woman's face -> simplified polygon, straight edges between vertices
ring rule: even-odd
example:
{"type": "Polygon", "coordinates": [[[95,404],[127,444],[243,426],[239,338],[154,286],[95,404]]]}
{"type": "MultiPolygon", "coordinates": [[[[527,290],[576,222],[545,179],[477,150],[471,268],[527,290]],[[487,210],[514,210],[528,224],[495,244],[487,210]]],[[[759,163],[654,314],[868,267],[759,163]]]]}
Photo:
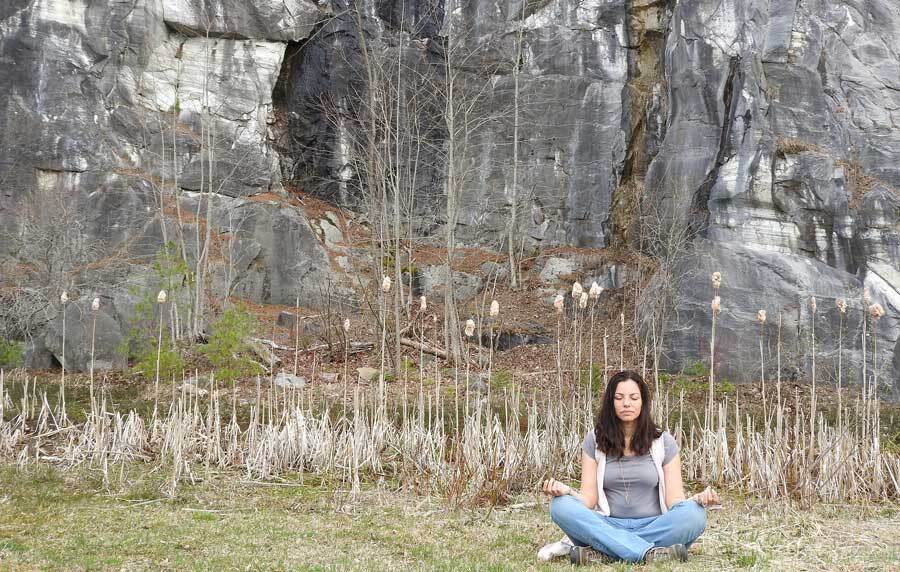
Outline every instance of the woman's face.
{"type": "Polygon", "coordinates": [[[641,412],[642,402],[640,389],[637,383],[630,378],[619,383],[616,387],[614,397],[615,412],[618,418],[624,422],[631,422],[637,420],[641,412]]]}

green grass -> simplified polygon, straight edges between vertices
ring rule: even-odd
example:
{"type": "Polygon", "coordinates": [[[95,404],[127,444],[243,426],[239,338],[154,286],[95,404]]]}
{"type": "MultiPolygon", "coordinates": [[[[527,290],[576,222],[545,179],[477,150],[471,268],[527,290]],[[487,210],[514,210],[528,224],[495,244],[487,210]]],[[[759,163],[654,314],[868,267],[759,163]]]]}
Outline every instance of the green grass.
{"type": "MultiPolygon", "coordinates": [[[[125,469],[123,484],[116,478],[108,491],[102,488],[99,473],[90,469],[62,472],[45,466],[22,471],[13,467],[0,468],[0,569],[31,570],[111,569],[148,570],[377,570],[420,569],[453,571],[574,570],[566,563],[540,564],[534,556],[541,545],[561,536],[546,514],[546,501],[539,497],[516,498],[525,508],[465,509],[451,510],[439,498],[367,487],[355,502],[348,503],[340,482],[295,475],[283,482],[262,484],[243,482],[240,474],[197,473],[203,482],[182,484],[175,499],[163,499],[159,492],[167,471],[134,464],[125,469]]],[[[620,564],[606,570],[820,570],[833,569],[900,570],[900,523],[896,505],[868,507],[818,507],[807,511],[726,496],[726,509],[711,516],[709,529],[691,551],[691,560],[685,565],[635,566],[620,564]]]]}

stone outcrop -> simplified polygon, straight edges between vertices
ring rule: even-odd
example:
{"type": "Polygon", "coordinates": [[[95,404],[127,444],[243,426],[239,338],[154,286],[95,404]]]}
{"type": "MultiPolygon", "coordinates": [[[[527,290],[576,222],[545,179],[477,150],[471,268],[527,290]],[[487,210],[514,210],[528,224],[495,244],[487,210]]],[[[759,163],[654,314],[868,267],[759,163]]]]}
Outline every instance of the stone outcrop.
{"type": "MultiPolygon", "coordinates": [[[[439,242],[447,222],[447,188],[459,191],[457,238],[463,243],[504,247],[512,225],[525,248],[548,246],[632,246],[671,260],[673,272],[656,276],[641,307],[649,311],[659,299],[679,311],[667,321],[665,363],[672,370],[708,356],[710,271],[724,273],[717,366],[733,380],[758,378],[758,327],[751,321],[759,308],[770,314],[763,344],[771,356],[774,321],[781,313],[787,366],[804,376],[811,358],[809,297],[818,297],[816,352],[832,364],[838,327],[834,298],[850,300],[842,337],[845,367],[858,372],[862,355],[862,288],[888,312],[876,325],[879,377],[887,383],[900,378],[900,161],[900,7],[892,0],[547,0],[536,2],[393,0],[309,2],[305,0],[150,0],[127,4],[81,0],[16,0],[0,5],[0,228],[3,252],[57,284],[61,273],[120,289],[151,262],[163,243],[178,237],[172,217],[186,213],[186,238],[208,223],[227,248],[214,263],[216,289],[264,302],[291,303],[299,295],[310,298],[335,273],[324,246],[335,246],[337,226],[311,226],[302,207],[288,196],[295,186],[345,207],[365,210],[367,185],[384,183],[384,172],[367,172],[360,150],[394,140],[398,166],[410,174],[401,185],[416,235],[439,242]],[[455,155],[457,178],[448,183],[446,163],[451,135],[443,97],[452,76],[473,126],[455,155]],[[42,225],[75,233],[64,254],[43,261],[23,238],[42,225]],[[417,81],[404,84],[402,105],[384,106],[380,125],[364,108],[385,98],[400,72],[417,81]],[[71,265],[126,259],[145,267],[138,270],[117,264],[101,272],[72,272],[71,265]],[[397,146],[389,127],[417,130],[397,146]],[[673,288],[674,298],[659,296],[661,284],[673,288]]],[[[609,267],[603,283],[619,287],[628,274],[609,267]]]]}

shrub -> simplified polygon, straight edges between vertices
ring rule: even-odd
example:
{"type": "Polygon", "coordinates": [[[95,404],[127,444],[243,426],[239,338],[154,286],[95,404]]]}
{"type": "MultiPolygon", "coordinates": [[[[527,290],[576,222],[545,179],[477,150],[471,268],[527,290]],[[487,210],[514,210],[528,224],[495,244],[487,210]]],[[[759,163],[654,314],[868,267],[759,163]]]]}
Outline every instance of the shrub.
{"type": "Polygon", "coordinates": [[[24,347],[20,342],[9,340],[0,339],[0,368],[9,369],[20,367],[23,363],[24,347]]]}
{"type": "Polygon", "coordinates": [[[709,368],[704,361],[700,360],[691,363],[686,366],[683,371],[684,375],[699,377],[705,377],[709,375],[709,368]]]}
{"type": "MultiPolygon", "coordinates": [[[[159,373],[160,379],[167,380],[171,379],[179,374],[184,370],[184,361],[179,350],[172,341],[164,337],[159,353],[159,373]]],[[[154,347],[143,352],[138,358],[133,368],[133,371],[141,374],[148,378],[152,378],[156,376],[157,358],[157,348],[154,347]]]]}
{"type": "Polygon", "coordinates": [[[210,362],[215,369],[218,379],[225,381],[232,381],[239,377],[261,373],[263,369],[260,365],[245,355],[250,350],[247,341],[254,331],[255,327],[255,319],[243,305],[231,305],[212,325],[212,333],[207,344],[201,348],[201,352],[210,362]]]}

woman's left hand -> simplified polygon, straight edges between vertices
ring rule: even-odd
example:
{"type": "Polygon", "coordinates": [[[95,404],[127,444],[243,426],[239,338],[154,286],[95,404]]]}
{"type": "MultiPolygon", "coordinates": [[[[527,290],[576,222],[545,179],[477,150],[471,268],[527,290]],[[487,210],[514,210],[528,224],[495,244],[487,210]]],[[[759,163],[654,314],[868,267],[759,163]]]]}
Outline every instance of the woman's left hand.
{"type": "Polygon", "coordinates": [[[720,505],[721,499],[714,489],[707,487],[703,492],[695,494],[690,498],[692,499],[705,508],[711,506],[720,505]]]}

